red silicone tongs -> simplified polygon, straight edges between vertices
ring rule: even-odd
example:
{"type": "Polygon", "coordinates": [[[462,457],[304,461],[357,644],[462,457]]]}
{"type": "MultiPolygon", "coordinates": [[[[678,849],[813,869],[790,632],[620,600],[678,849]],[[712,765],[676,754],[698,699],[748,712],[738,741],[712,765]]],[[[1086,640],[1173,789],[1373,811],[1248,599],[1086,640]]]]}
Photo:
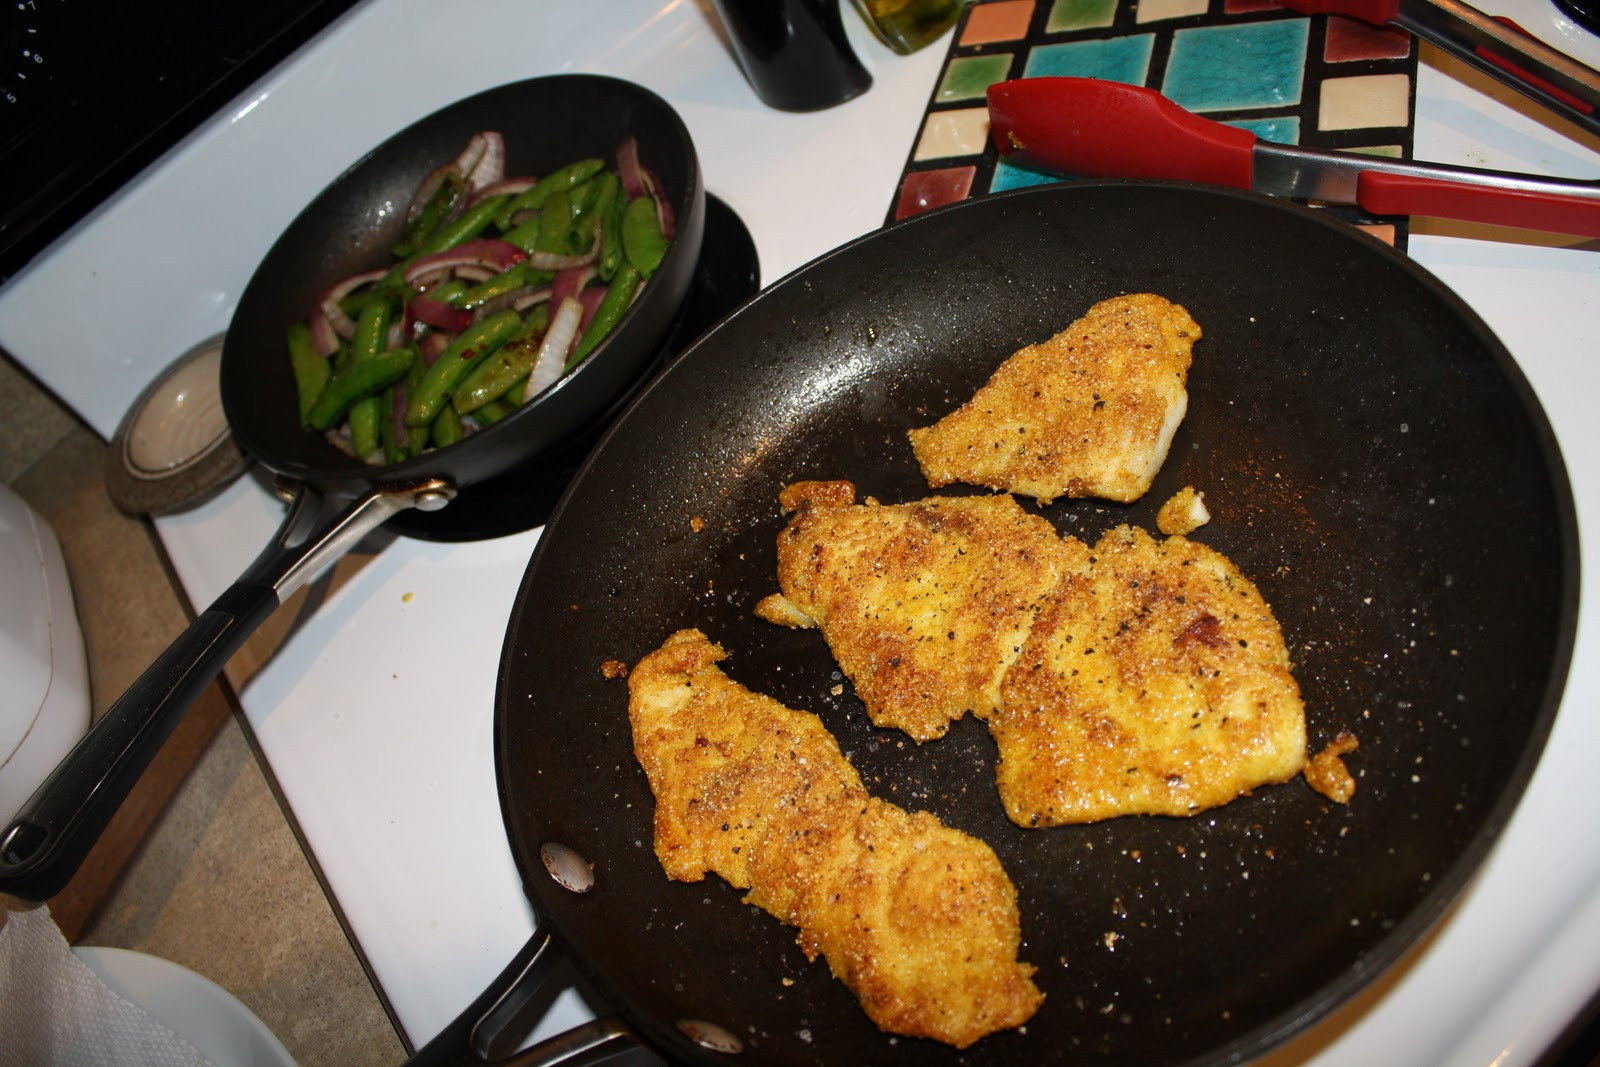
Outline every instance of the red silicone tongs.
{"type": "Polygon", "coordinates": [[[1173,179],[1227,186],[1273,195],[1357,205],[1372,215],[1423,215],[1600,238],[1600,182],[1559,180],[1512,173],[1317,150],[1262,141],[1249,131],[1197,116],[1153,90],[1111,81],[1070,77],[1037,77],[996,83],[987,90],[992,136],[1000,152],[1042,171],[1075,177],[1173,179]]]}
{"type": "Polygon", "coordinates": [[[1589,131],[1600,135],[1600,73],[1538,40],[1507,19],[1490,16],[1459,0],[1279,0],[1280,5],[1305,14],[1342,14],[1376,25],[1391,24],[1443,49],[1589,131]]]}

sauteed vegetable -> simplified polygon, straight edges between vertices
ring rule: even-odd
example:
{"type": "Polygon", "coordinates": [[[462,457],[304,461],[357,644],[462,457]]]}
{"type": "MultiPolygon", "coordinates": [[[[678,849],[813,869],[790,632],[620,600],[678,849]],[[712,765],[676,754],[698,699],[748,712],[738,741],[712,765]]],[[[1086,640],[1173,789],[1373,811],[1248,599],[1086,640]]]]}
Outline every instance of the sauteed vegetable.
{"type": "Polygon", "coordinates": [[[496,131],[475,133],[461,155],[432,172],[415,191],[390,265],[343,278],[320,295],[307,320],[288,327],[287,346],[296,384],[301,424],[368,464],[396,463],[449,443],[505,417],[579,366],[614,327],[660,263],[674,235],[673,211],[655,175],[641,164],[631,136],[618,145],[614,161],[580,159],[540,177],[507,176],[504,138],[496,131]]]}

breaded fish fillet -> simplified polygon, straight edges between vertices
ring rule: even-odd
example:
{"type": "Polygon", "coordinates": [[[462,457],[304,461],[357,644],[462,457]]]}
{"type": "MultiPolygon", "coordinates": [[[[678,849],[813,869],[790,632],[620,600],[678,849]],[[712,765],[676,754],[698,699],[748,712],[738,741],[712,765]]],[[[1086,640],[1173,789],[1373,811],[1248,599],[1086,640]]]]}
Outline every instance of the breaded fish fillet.
{"type": "Polygon", "coordinates": [[[798,941],[809,960],[824,955],[833,974],[855,993],[872,1022],[889,1033],[932,1038],[963,1049],[987,1034],[1020,1025],[1034,1013],[1043,997],[1030,979],[1034,968],[1016,961],[1021,932],[1014,887],[989,846],[945,825],[929,813],[911,813],[870,796],[820,719],[742,687],[716,666],[726,653],[698,630],[682,630],[640,661],[628,676],[635,752],[656,798],[655,851],[669,878],[699,882],[708,871],[749,892],[745,900],[800,929],[798,941]]]}
{"type": "Polygon", "coordinates": [[[1066,330],[1044,342],[1022,348],[1006,360],[970,400],[932,426],[909,431],[912,449],[929,484],[936,488],[955,483],[980,485],[1049,501],[1059,497],[1094,497],[1129,503],[1146,493],[1164,460],[1187,406],[1186,382],[1192,347],[1203,333],[1186,309],[1154,294],[1136,294],[1101,301],[1066,330]]]}
{"type": "Polygon", "coordinates": [[[937,497],[898,505],[855,504],[855,487],[847,481],[795,483],[779,494],[782,508],[796,513],[777,541],[780,593],[757,604],[757,615],[786,626],[818,626],[845,675],[851,680],[875,725],[900,728],[920,742],[939,737],[968,710],[986,717],[998,703],[1000,678],[1021,648],[1038,607],[1065,569],[1080,564],[1046,519],[1026,513],[1011,496],[937,497]]]}
{"type": "Polygon", "coordinates": [[[996,778],[1007,814],[1020,826],[1044,826],[1092,821],[1127,814],[1187,815],[1228,802],[1260,785],[1286,781],[1302,771],[1307,757],[1304,709],[1280,628],[1257,588],[1222,554],[1178,535],[1158,541],[1141,529],[1123,525],[1107,532],[1095,546],[1090,575],[1065,581],[1040,616],[1023,651],[1002,682],[1002,708],[988,722],[1001,754],[996,778]]]}

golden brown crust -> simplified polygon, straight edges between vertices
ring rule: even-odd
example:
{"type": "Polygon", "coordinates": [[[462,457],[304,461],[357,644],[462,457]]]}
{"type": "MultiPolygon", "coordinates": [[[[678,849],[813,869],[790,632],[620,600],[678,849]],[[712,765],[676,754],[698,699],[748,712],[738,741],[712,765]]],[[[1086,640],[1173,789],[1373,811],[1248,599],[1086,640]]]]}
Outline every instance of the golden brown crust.
{"type": "Polygon", "coordinates": [[[1161,533],[1169,535],[1188,535],[1211,520],[1204,502],[1204,494],[1191,486],[1185,486],[1166,501],[1157,512],[1156,526],[1161,533]]]}
{"type": "Polygon", "coordinates": [[[1032,967],[1016,961],[1021,929],[1013,887],[990,847],[924,813],[910,813],[870,796],[820,719],[746,689],[727,677],[716,664],[726,655],[700,631],[684,629],[638,663],[628,677],[635,752],[656,797],[656,852],[669,878],[697,882],[709,871],[750,892],[745,899],[800,929],[798,940],[809,959],[824,955],[831,970],[857,995],[870,1019],[887,1032],[935,1039],[963,1049],[989,1033],[1019,1025],[1033,1015],[1043,997],[1031,980],[1032,967]]]}
{"type": "Polygon", "coordinates": [[[960,483],[980,485],[1048,501],[1058,497],[1098,497],[1127,503],[1145,494],[1162,463],[1187,405],[1186,380],[1193,345],[1202,331],[1184,307],[1147,292],[1101,301],[1059,335],[1013,353],[967,403],[929,427],[909,430],[913,451],[931,487],[960,483]]]}
{"type": "Polygon", "coordinates": [[[1110,531],[1095,545],[1090,575],[1066,582],[1039,616],[1028,643],[1002,684],[1002,708],[989,722],[1001,755],[996,779],[1009,817],[1021,826],[1050,826],[1134,814],[1188,815],[1230,801],[1260,785],[1286,781],[1302,771],[1305,761],[1304,711],[1280,629],[1261,593],[1222,554],[1179,536],[1158,541],[1139,528],[1123,526],[1110,531]]]}
{"type": "Polygon", "coordinates": [[[1356,783],[1342,757],[1359,749],[1359,740],[1348,731],[1341,730],[1326,747],[1315,754],[1308,761],[1304,773],[1307,783],[1316,791],[1336,803],[1347,804],[1352,798],[1356,789],[1356,783]]]}
{"type": "Polygon", "coordinates": [[[1011,496],[935,497],[901,505],[854,504],[855,490],[849,481],[796,483],[783,491],[779,503],[797,513],[778,538],[778,577],[782,596],[761,601],[756,613],[782,625],[818,624],[845,675],[850,678],[875,725],[898,727],[920,742],[941,736],[967,711],[986,717],[998,703],[1000,679],[1025,640],[1035,612],[1074,557],[1047,520],[1025,512],[1011,496]]]}

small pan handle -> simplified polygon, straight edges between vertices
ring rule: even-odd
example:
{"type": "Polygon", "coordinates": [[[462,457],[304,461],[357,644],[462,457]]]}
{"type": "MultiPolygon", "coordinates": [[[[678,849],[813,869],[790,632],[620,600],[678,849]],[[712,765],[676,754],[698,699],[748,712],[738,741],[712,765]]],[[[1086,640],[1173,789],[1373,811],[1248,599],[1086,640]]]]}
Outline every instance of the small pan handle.
{"type": "Polygon", "coordinates": [[[487,1063],[503,1067],[581,1067],[607,1060],[631,1047],[644,1045],[642,1039],[619,1017],[602,1017],[580,1025],[508,1056],[500,1056],[499,1043],[522,1038],[527,1029],[512,1026],[564,956],[553,935],[537,930],[484,992],[408,1061],[408,1067],[482,1067],[487,1063]]]}
{"type": "Polygon", "coordinates": [[[65,886],[176,725],[233,654],[281,602],[397,511],[411,507],[442,506],[454,493],[447,484],[431,482],[423,487],[372,490],[327,519],[333,508],[320,493],[301,487],[274,539],[247,570],[119,698],[43,782],[0,836],[0,891],[35,901],[47,900],[65,886]]]}

